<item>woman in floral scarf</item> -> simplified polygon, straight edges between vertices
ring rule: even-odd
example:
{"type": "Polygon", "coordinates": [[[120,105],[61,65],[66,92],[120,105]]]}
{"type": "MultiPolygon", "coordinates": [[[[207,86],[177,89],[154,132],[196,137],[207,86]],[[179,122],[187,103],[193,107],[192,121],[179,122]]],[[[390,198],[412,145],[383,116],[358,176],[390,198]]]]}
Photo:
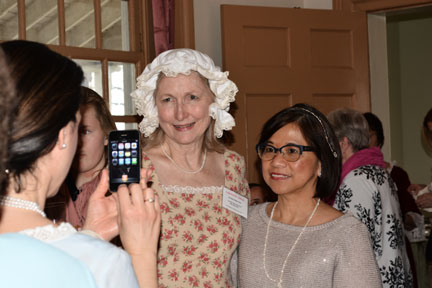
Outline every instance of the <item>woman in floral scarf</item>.
{"type": "Polygon", "coordinates": [[[339,188],[333,198],[329,202],[337,209],[343,212],[350,212],[362,221],[368,227],[376,259],[380,269],[383,287],[412,287],[412,276],[406,250],[404,239],[403,223],[395,186],[390,176],[386,170],[386,165],[379,147],[369,148],[369,128],[366,120],[360,112],[349,109],[339,109],[332,112],[327,116],[339,141],[342,153],[342,170],[339,188]]]}

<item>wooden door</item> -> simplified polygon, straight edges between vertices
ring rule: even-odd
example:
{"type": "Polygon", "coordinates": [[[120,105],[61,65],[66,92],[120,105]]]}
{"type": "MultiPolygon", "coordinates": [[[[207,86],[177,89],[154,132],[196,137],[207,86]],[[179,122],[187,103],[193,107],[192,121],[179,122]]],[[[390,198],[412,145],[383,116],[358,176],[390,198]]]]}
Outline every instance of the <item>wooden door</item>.
{"type": "Polygon", "coordinates": [[[367,29],[367,18],[364,12],[259,7],[222,5],[221,9],[222,25],[222,45],[224,70],[230,71],[230,77],[239,87],[234,112],[237,126],[233,128],[234,143],[231,148],[245,156],[248,170],[248,178],[250,182],[258,182],[259,172],[256,168],[257,158],[255,148],[262,125],[271,116],[282,109],[300,102],[312,104],[325,114],[338,107],[349,107],[362,111],[370,111],[367,29]]]}

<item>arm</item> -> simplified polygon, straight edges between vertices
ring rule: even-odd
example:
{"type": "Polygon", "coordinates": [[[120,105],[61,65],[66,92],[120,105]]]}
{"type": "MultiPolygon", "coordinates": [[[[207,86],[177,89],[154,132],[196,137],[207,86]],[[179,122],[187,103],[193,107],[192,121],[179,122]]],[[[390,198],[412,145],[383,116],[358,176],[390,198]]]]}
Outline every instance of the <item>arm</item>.
{"type": "Polygon", "coordinates": [[[424,184],[412,184],[407,188],[409,192],[414,196],[412,197],[416,197],[419,192],[427,186],[424,184]]]}
{"type": "Polygon", "coordinates": [[[141,180],[140,184],[132,184],[128,187],[122,184],[118,190],[118,209],[119,213],[118,222],[119,230],[122,243],[125,249],[132,256],[132,263],[137,276],[140,287],[156,288],[158,286],[157,279],[157,248],[160,230],[161,219],[159,202],[152,189],[148,188],[146,184],[147,180],[146,173],[146,169],[141,169],[141,180]],[[149,202],[148,199],[154,199],[154,202],[149,202]]]}
{"type": "Polygon", "coordinates": [[[419,185],[415,187],[419,188],[423,187],[423,188],[419,190],[415,190],[415,195],[414,197],[416,201],[417,206],[422,209],[428,208],[432,208],[432,182],[428,185],[421,186],[419,185]]]}
{"type": "Polygon", "coordinates": [[[391,177],[394,183],[396,184],[400,207],[402,214],[405,217],[408,212],[420,213],[413,197],[409,192],[408,188],[411,184],[407,172],[398,166],[394,166],[391,172],[391,177]]]}
{"type": "Polygon", "coordinates": [[[240,160],[240,169],[241,173],[240,177],[240,194],[247,197],[250,201],[250,191],[248,182],[246,178],[246,173],[245,162],[243,157],[241,157],[240,160]]]}
{"type": "Polygon", "coordinates": [[[358,222],[346,228],[346,233],[340,235],[339,244],[339,249],[340,254],[338,255],[337,262],[334,273],[334,288],[359,287],[382,287],[380,272],[372,250],[368,231],[365,225],[359,222],[358,222]]]}
{"type": "Polygon", "coordinates": [[[244,158],[237,153],[232,151],[227,151],[228,155],[225,160],[229,162],[225,164],[225,171],[228,165],[233,177],[228,178],[229,183],[229,187],[226,187],[237,193],[250,199],[250,191],[248,183],[246,178],[245,171],[246,171],[244,158]]]}
{"type": "Polygon", "coordinates": [[[418,206],[419,207],[423,209],[428,208],[432,208],[432,193],[427,193],[422,195],[417,198],[416,202],[418,206]]]}

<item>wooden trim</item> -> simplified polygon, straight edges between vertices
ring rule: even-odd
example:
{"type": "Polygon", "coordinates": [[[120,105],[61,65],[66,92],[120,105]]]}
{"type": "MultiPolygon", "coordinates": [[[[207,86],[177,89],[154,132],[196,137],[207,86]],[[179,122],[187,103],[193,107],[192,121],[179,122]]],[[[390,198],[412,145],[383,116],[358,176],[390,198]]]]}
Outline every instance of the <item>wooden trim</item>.
{"type": "Polygon", "coordinates": [[[343,0],[333,0],[332,3],[332,9],[335,10],[343,10],[343,0]]]}
{"type": "Polygon", "coordinates": [[[101,17],[102,19],[101,12],[101,4],[100,0],[94,0],[94,10],[95,30],[95,36],[96,44],[95,42],[96,48],[103,48],[102,41],[102,28],[101,17]]]}
{"type": "Polygon", "coordinates": [[[130,51],[139,51],[137,43],[137,39],[138,39],[137,35],[139,35],[139,34],[136,28],[137,26],[136,24],[137,18],[135,14],[135,11],[139,11],[137,8],[138,4],[136,0],[131,0],[126,2],[128,2],[128,7],[129,27],[129,39],[130,51]]]}
{"type": "MultiPolygon", "coordinates": [[[[154,59],[156,54],[154,45],[153,22],[152,11],[151,0],[146,0],[140,5],[141,13],[141,22],[140,20],[141,34],[140,36],[141,44],[140,50],[142,54],[143,64],[144,67],[148,62],[149,63],[154,59]]],[[[142,72],[140,71],[139,70],[137,76],[142,72]]]]}
{"type": "Polygon", "coordinates": [[[18,35],[19,39],[25,40],[26,38],[26,17],[25,4],[25,0],[18,0],[17,7],[18,5],[18,35]]]}
{"type": "Polygon", "coordinates": [[[65,11],[64,0],[59,0],[57,1],[58,7],[58,27],[59,41],[59,45],[66,45],[66,37],[65,18],[65,11]]]}
{"type": "Polygon", "coordinates": [[[115,122],[120,122],[133,123],[137,123],[141,122],[143,117],[138,115],[134,115],[120,116],[116,116],[114,115],[112,116],[115,122]]]}
{"type": "Polygon", "coordinates": [[[175,31],[174,48],[188,48],[195,49],[194,21],[194,15],[193,0],[175,0],[175,31]]]}
{"type": "Polygon", "coordinates": [[[111,61],[123,62],[128,63],[135,63],[142,59],[142,52],[135,52],[115,50],[100,49],[88,48],[76,47],[68,46],[48,45],[51,49],[63,55],[75,58],[83,59],[98,60],[103,61],[101,60],[107,59],[111,61]]]}
{"type": "Polygon", "coordinates": [[[351,0],[353,4],[355,9],[361,11],[370,12],[384,10],[400,8],[404,8],[429,4],[432,4],[432,0],[351,0]]]}
{"type": "Polygon", "coordinates": [[[352,0],[333,0],[333,10],[338,11],[351,11],[351,12],[355,11],[354,4],[353,6],[352,0]]]}
{"type": "Polygon", "coordinates": [[[107,101],[109,104],[109,96],[110,98],[109,91],[109,79],[108,64],[108,60],[106,59],[105,58],[102,62],[101,68],[102,70],[102,83],[103,95],[102,95],[106,102],[107,101]]]}

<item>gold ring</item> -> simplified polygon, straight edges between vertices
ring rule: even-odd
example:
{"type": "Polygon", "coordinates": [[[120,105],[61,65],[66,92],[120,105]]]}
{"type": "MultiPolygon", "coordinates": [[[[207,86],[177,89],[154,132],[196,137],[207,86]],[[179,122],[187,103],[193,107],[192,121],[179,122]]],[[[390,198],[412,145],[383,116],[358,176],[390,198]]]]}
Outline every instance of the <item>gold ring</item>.
{"type": "Polygon", "coordinates": [[[155,201],[154,198],[150,198],[143,201],[146,202],[153,203],[155,201]]]}

